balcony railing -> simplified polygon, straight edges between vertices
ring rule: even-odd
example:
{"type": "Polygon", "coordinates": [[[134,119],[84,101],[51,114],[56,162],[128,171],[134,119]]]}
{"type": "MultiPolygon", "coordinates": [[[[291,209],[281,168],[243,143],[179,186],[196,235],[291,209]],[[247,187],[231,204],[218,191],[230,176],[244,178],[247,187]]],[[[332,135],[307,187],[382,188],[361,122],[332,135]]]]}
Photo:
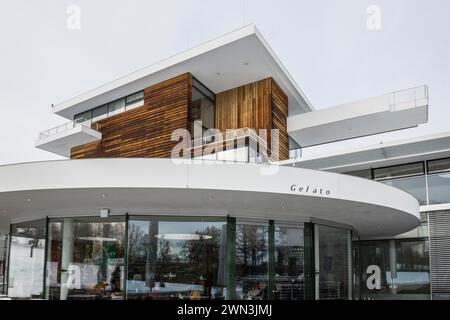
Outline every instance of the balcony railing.
{"type": "MultiPolygon", "coordinates": [[[[74,121],[71,121],[52,128],[40,133],[39,136],[39,140],[45,139],[50,137],[59,133],[65,132],[78,126],[85,126],[89,128],[91,128],[91,123],[90,121],[82,122],[82,123],[74,121]]],[[[98,131],[98,124],[94,124],[97,125],[96,131],[97,129],[98,131]]]]}
{"type": "Polygon", "coordinates": [[[428,87],[425,85],[421,86],[415,87],[409,89],[405,89],[387,94],[390,96],[390,105],[394,107],[402,104],[407,103],[414,102],[414,106],[417,107],[418,105],[418,101],[423,100],[423,99],[428,101],[428,87]]]}

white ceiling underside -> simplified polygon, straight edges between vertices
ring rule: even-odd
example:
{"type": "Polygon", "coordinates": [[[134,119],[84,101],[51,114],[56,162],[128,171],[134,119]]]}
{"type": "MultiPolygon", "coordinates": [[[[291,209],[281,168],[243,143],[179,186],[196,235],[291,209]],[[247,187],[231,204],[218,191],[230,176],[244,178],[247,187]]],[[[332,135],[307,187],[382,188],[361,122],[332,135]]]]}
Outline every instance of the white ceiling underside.
{"type": "Polygon", "coordinates": [[[114,100],[179,75],[189,72],[212,91],[218,93],[272,76],[288,96],[290,113],[295,114],[311,111],[312,107],[298,86],[281,63],[255,26],[249,25],[152,65],[144,68],[54,106],[53,111],[57,114],[70,119],[76,114],[114,100]]]}
{"type": "Polygon", "coordinates": [[[321,155],[301,158],[294,162],[292,160],[282,161],[283,165],[319,170],[327,170],[337,172],[347,172],[371,168],[382,167],[428,160],[450,157],[450,132],[445,132],[416,138],[412,138],[354,149],[339,152],[331,154],[321,155]]]}

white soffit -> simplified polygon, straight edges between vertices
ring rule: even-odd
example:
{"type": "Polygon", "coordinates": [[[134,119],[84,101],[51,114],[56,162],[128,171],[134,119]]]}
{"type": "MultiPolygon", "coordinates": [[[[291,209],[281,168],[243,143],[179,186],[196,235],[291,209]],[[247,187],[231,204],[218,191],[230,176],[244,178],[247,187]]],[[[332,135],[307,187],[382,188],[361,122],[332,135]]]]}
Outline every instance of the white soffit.
{"type": "Polygon", "coordinates": [[[300,146],[306,147],[355,138],[408,128],[417,126],[428,121],[428,90],[426,85],[414,88],[408,89],[378,96],[359,101],[323,109],[316,111],[288,117],[288,133],[300,146]]]}
{"type": "Polygon", "coordinates": [[[313,110],[310,103],[254,25],[249,25],[181,53],[151,65],[56,105],[52,108],[54,113],[70,119],[76,114],[114,100],[179,75],[190,72],[196,78],[215,93],[217,93],[269,77],[273,77],[288,96],[291,115],[313,110]]]}
{"type": "MultiPolygon", "coordinates": [[[[346,172],[378,167],[390,166],[395,165],[420,161],[450,157],[450,132],[447,132],[425,136],[412,138],[349,150],[339,152],[332,154],[304,157],[294,162],[295,166],[309,169],[324,170],[339,172],[346,172]]],[[[293,160],[287,160],[282,162],[283,165],[293,165],[293,160]]]]}

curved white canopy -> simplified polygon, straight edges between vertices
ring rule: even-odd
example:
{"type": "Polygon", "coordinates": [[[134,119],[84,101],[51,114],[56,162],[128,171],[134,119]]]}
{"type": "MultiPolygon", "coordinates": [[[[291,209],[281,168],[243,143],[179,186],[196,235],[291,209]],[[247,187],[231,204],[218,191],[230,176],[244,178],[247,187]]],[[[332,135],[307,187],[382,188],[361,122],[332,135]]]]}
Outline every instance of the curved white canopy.
{"type": "Polygon", "coordinates": [[[363,237],[388,236],[406,232],[417,226],[419,222],[419,205],[416,199],[407,193],[381,183],[345,175],[299,168],[245,164],[202,162],[198,161],[176,165],[169,159],[84,159],[40,162],[0,166],[0,230],[7,230],[9,223],[54,216],[99,215],[101,208],[109,208],[112,214],[163,214],[232,216],[287,221],[329,221],[350,226],[363,237]]]}

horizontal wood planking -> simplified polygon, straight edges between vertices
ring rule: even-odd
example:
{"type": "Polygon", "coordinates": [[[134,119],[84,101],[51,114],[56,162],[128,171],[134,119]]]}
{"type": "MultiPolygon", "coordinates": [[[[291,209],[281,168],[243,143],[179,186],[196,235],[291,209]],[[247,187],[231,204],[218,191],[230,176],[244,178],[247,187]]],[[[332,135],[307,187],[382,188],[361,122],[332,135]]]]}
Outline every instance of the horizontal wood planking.
{"type": "MultiPolygon", "coordinates": [[[[278,129],[280,141],[279,154],[280,160],[285,160],[289,158],[289,145],[287,130],[288,102],[287,96],[272,78],[268,78],[220,93],[216,95],[216,127],[223,132],[228,129],[251,128],[257,132],[261,129],[278,129]]],[[[270,132],[268,132],[268,144],[270,149],[270,132]]]]}
{"type": "MultiPolygon", "coordinates": [[[[138,157],[167,158],[171,156],[172,149],[177,142],[171,142],[171,136],[173,131],[180,128],[188,129],[188,115],[192,97],[192,74],[185,74],[144,89],[144,105],[107,118],[97,122],[98,126],[98,131],[102,132],[103,137],[101,141],[83,145],[72,149],[71,154],[71,159],[84,158],[115,158],[138,157]]],[[[93,128],[97,126],[93,123],[93,128]]]]}

